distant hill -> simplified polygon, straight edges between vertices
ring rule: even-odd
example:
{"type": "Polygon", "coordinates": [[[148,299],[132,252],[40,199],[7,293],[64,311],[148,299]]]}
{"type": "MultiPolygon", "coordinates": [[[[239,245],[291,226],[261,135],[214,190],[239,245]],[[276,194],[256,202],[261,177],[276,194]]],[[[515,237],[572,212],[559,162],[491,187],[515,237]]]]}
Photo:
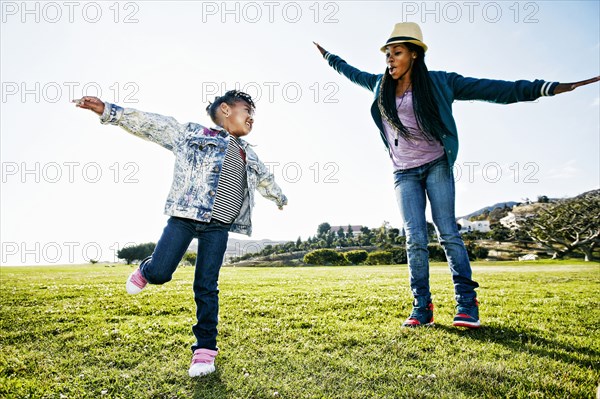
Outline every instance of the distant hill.
{"type": "MultiPolygon", "coordinates": [[[[491,214],[494,209],[500,210],[506,207],[511,210],[516,205],[523,205],[523,202],[509,201],[507,202],[502,202],[489,206],[480,209],[467,215],[458,218],[458,219],[463,218],[468,219],[472,217],[477,217],[483,214],[487,214],[485,219],[498,219],[493,217],[491,218],[487,215],[491,214]]],[[[571,198],[577,198],[588,195],[600,195],[600,189],[595,189],[580,194],[571,198]]],[[[562,200],[568,199],[570,198],[547,198],[547,201],[551,203],[562,200]]],[[[495,212],[493,215],[495,216],[499,214],[499,212],[495,212]]],[[[534,204],[537,202],[533,202],[534,204]]]]}
{"type": "Polygon", "coordinates": [[[463,216],[459,218],[463,218],[468,219],[472,217],[479,216],[484,213],[489,213],[495,209],[499,208],[500,209],[504,208],[505,207],[509,207],[507,208],[512,210],[513,206],[520,204],[520,202],[510,201],[506,202],[503,202],[497,203],[493,205],[482,208],[479,210],[464,216],[463,216]]]}
{"type": "Polygon", "coordinates": [[[600,189],[595,189],[583,193],[576,196],[573,198],[577,198],[589,195],[593,195],[597,196],[600,195],[600,189]]]}

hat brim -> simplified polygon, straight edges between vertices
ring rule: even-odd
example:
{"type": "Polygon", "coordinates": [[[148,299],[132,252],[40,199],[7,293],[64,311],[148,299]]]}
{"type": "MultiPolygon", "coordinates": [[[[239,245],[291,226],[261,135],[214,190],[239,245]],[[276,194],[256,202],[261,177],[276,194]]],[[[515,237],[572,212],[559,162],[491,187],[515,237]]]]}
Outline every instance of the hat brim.
{"type": "Polygon", "coordinates": [[[382,47],[380,48],[381,52],[385,53],[386,47],[395,44],[408,43],[406,42],[414,44],[423,48],[424,52],[426,52],[428,48],[424,43],[416,39],[410,39],[408,40],[393,40],[387,43],[382,47]]]}

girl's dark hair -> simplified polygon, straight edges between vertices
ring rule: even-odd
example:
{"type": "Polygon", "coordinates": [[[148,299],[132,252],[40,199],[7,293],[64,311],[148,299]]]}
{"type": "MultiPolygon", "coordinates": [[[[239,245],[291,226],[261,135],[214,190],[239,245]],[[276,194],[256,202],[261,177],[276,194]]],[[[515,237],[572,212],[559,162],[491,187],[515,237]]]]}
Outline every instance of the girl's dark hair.
{"type": "Polygon", "coordinates": [[[256,108],[251,96],[246,93],[236,90],[231,90],[226,92],[223,96],[215,97],[214,102],[210,103],[206,108],[207,113],[215,124],[217,123],[217,111],[220,105],[223,103],[233,106],[238,102],[243,101],[247,103],[253,110],[256,108]]]}
{"type": "MultiPolygon", "coordinates": [[[[440,136],[447,131],[447,129],[441,119],[437,103],[434,98],[432,89],[433,85],[424,58],[425,54],[422,47],[407,42],[403,43],[409,50],[417,53],[417,57],[413,63],[411,75],[413,102],[413,108],[418,126],[424,132],[425,138],[429,141],[439,140],[440,136]]],[[[390,75],[387,67],[381,82],[380,92],[377,101],[378,107],[382,116],[398,133],[403,138],[409,140],[414,136],[402,123],[399,118],[396,103],[396,88],[397,82],[390,75]]]]}

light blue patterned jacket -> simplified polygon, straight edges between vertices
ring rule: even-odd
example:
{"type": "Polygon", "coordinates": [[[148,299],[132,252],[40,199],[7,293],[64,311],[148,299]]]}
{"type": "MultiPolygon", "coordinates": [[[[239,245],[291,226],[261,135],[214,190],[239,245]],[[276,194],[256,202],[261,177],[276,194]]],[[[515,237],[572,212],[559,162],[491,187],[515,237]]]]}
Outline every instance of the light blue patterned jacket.
{"type": "MultiPolygon", "coordinates": [[[[181,124],[175,118],[124,107],[105,102],[105,111],[100,117],[101,123],[117,125],[134,135],[158,144],[174,153],[175,161],[172,186],[167,198],[164,213],[167,215],[192,219],[208,223],[211,218],[215,196],[227,147],[231,136],[228,132],[221,128],[210,129],[196,123],[181,124]]],[[[251,236],[252,231],[251,214],[254,203],[254,194],[255,190],[281,207],[287,204],[287,199],[277,184],[269,170],[259,159],[257,155],[246,141],[240,140],[242,147],[246,153],[246,168],[248,187],[239,215],[232,224],[230,231],[251,236]]]]}

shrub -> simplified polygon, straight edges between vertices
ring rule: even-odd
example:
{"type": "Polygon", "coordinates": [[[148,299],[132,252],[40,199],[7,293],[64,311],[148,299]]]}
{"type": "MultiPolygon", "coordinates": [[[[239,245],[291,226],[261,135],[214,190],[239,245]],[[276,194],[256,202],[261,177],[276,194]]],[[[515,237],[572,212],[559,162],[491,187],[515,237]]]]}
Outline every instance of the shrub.
{"type": "Polygon", "coordinates": [[[197,254],[196,252],[186,252],[183,257],[183,261],[187,263],[191,266],[194,266],[196,262],[197,254]]]}
{"type": "Polygon", "coordinates": [[[317,265],[334,265],[339,266],[347,264],[346,258],[340,253],[332,249],[317,249],[306,254],[303,259],[304,263],[308,264],[317,265]]]}
{"type": "Polygon", "coordinates": [[[443,262],[447,261],[444,250],[443,249],[440,244],[429,244],[428,247],[429,257],[430,261],[438,261],[443,262]]]}
{"type": "Polygon", "coordinates": [[[367,263],[367,264],[372,265],[387,265],[392,264],[392,253],[388,251],[375,251],[368,254],[367,263]]]}
{"type": "Polygon", "coordinates": [[[466,245],[469,260],[482,259],[487,258],[489,252],[486,248],[476,245],[472,243],[468,243],[470,244],[466,245]]]}
{"type": "Polygon", "coordinates": [[[343,255],[348,262],[352,264],[356,265],[364,263],[367,259],[368,255],[367,251],[363,250],[352,250],[354,251],[349,251],[344,253],[343,255]]]}
{"type": "MultiPolygon", "coordinates": [[[[486,248],[476,245],[471,242],[467,242],[465,245],[466,247],[469,259],[472,261],[476,259],[483,259],[487,257],[489,252],[486,248]]],[[[441,245],[437,244],[428,244],[429,260],[431,261],[446,262],[447,260],[445,253],[441,245]]],[[[393,264],[398,264],[407,263],[406,253],[402,254],[400,253],[401,248],[395,248],[391,251],[394,254],[393,259],[393,264]]]]}
{"type": "Polygon", "coordinates": [[[392,255],[392,261],[391,259],[392,264],[407,264],[407,256],[406,249],[401,247],[396,247],[389,250],[389,251],[392,255]]]}

